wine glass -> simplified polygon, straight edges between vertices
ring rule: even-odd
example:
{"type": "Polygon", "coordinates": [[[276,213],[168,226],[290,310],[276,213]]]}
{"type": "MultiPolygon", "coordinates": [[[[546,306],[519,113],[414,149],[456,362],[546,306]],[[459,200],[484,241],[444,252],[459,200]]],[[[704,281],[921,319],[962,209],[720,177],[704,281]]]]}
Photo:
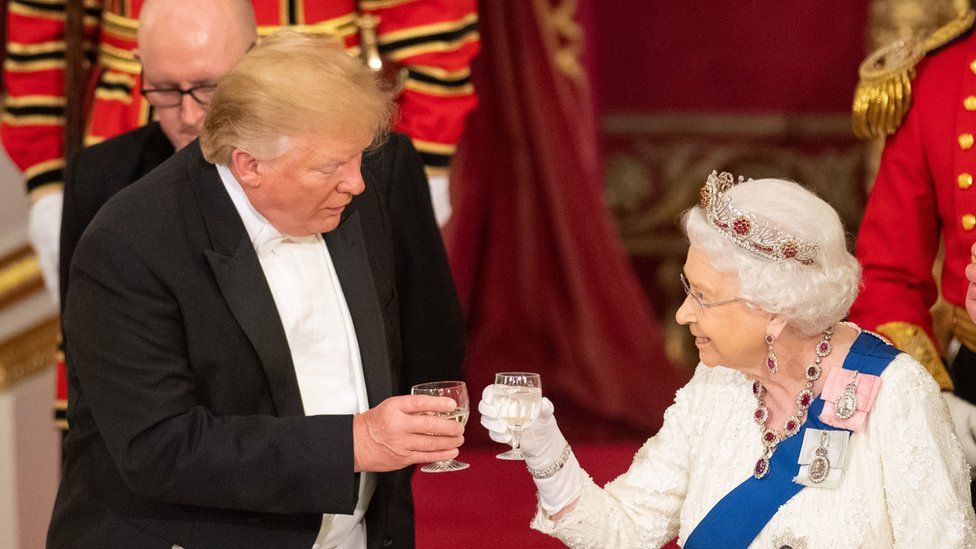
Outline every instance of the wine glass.
{"type": "MultiPolygon", "coordinates": [[[[455,420],[465,426],[469,415],[469,400],[465,382],[459,381],[442,381],[419,384],[412,387],[411,394],[416,395],[443,396],[449,397],[455,400],[457,407],[453,411],[444,413],[436,412],[430,412],[431,414],[455,420]]],[[[422,472],[436,473],[441,472],[458,471],[470,468],[469,464],[452,459],[439,461],[421,467],[422,472]]]]}
{"type": "Polygon", "coordinates": [[[495,374],[495,383],[493,387],[493,404],[498,411],[500,420],[508,426],[512,433],[512,449],[496,456],[500,459],[511,460],[523,460],[529,457],[521,448],[522,431],[532,423],[539,415],[542,397],[540,376],[536,373],[522,372],[504,372],[495,374]]]}

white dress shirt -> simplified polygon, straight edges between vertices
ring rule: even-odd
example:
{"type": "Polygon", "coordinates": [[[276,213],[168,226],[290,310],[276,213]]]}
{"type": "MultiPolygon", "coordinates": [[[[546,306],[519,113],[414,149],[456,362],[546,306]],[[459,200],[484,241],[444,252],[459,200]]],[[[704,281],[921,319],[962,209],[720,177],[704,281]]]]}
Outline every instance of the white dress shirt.
{"type": "MultiPolygon", "coordinates": [[[[306,415],[333,415],[362,413],[369,408],[360,354],[354,327],[327,245],[320,234],[303,237],[284,236],[252,206],[239,183],[226,165],[217,165],[218,172],[247,230],[272,293],[288,342],[306,415]]],[[[324,515],[321,529],[313,549],[365,549],[366,543],[364,516],[376,484],[375,474],[363,473],[360,482],[358,504],[353,515],[324,515]]]]}

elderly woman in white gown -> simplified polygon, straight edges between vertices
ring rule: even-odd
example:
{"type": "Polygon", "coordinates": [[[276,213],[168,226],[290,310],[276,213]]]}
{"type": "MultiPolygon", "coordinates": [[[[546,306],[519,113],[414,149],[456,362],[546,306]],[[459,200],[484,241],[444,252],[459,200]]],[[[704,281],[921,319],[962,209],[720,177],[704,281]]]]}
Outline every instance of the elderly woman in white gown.
{"type": "MultiPolygon", "coordinates": [[[[683,222],[691,244],[681,279],[688,296],[675,316],[694,335],[701,363],[665,414],[663,428],[640,449],[628,471],[601,489],[585,474],[557,426],[546,398],[539,419],[525,430],[521,443],[538,490],[539,510],[531,526],[574,547],[611,548],[659,547],[677,536],[679,544],[689,548],[976,547],[976,525],[969,495],[969,472],[937,385],[921,365],[874,335],[842,321],[858,291],[861,269],[847,250],[844,229],[833,208],[796,183],[772,179],[736,182],[729,173],[711,174],[701,193],[701,205],[687,212],[683,222]]],[[[479,406],[483,424],[497,442],[510,440],[488,387],[479,406]]]]}

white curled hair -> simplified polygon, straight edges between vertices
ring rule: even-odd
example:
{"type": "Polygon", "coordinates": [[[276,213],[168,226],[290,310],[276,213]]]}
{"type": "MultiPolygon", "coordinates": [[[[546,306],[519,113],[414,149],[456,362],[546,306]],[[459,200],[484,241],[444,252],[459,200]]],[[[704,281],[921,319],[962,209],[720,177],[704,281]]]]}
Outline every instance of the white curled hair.
{"type": "Polygon", "coordinates": [[[740,183],[726,191],[736,208],[749,211],[766,223],[805,241],[819,243],[819,249],[811,266],[789,259],[774,261],[759,257],[737,245],[707,222],[704,209],[698,205],[684,213],[682,224],[691,244],[705,253],[718,271],[737,274],[740,296],[754,307],[781,316],[805,335],[820,333],[833,323],[845,318],[860,289],[861,269],[856,259],[847,249],[845,232],[839,216],[832,207],[813,193],[795,182],[777,179],[760,179],[740,183]]]}

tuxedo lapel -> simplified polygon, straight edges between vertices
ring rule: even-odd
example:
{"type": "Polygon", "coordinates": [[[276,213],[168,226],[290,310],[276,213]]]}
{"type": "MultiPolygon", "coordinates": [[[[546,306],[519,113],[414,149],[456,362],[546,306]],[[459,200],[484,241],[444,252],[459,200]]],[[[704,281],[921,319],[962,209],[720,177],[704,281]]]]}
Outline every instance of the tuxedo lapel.
{"type": "Polygon", "coordinates": [[[267,379],[278,416],[304,416],[304,409],[287,339],[271,292],[258,259],[242,222],[213,165],[204,160],[195,141],[187,147],[191,156],[188,169],[213,248],[204,252],[224,299],[258,355],[267,379]]]}
{"type": "Polygon", "coordinates": [[[360,212],[354,211],[334,230],[324,235],[356,332],[370,407],[374,406],[393,394],[385,324],[369,261],[361,224],[360,212]]]}

